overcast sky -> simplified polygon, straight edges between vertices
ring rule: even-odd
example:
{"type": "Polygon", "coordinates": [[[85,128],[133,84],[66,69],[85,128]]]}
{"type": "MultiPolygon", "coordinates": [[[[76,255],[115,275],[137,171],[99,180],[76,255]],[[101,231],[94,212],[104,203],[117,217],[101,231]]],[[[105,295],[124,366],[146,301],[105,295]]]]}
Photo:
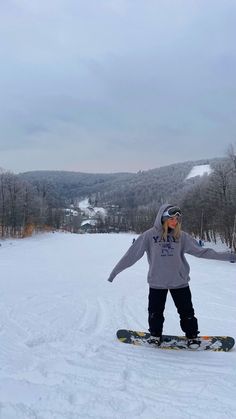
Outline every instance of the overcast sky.
{"type": "Polygon", "coordinates": [[[31,170],[68,170],[92,172],[109,172],[145,170],[177,162],[225,156],[228,146],[236,142],[236,0],[2,0],[0,19],[0,166],[16,173],[31,170]]]}

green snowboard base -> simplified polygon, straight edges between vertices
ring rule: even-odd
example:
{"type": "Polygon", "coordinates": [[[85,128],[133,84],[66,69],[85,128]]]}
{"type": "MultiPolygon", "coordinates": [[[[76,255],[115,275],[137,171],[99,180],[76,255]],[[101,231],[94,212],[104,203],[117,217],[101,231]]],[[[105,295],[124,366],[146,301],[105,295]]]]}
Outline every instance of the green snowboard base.
{"type": "Polygon", "coordinates": [[[162,335],[162,342],[160,346],[153,344],[148,343],[148,338],[150,337],[150,333],[123,329],[117,331],[117,337],[120,342],[136,345],[154,347],[158,349],[181,350],[200,351],[205,350],[218,351],[222,351],[226,352],[232,349],[235,343],[234,337],[224,336],[198,336],[198,340],[200,341],[200,346],[196,349],[192,349],[187,346],[187,341],[186,337],[182,336],[162,335]]]}

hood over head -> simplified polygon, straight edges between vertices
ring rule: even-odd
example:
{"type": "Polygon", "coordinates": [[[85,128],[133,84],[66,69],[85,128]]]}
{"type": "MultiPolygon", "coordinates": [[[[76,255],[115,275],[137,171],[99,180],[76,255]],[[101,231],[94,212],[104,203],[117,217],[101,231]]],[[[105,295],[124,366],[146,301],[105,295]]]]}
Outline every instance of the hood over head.
{"type": "Polygon", "coordinates": [[[174,206],[176,205],[166,203],[162,205],[160,206],[162,207],[160,207],[155,220],[154,225],[157,229],[162,229],[162,221],[161,221],[163,213],[169,208],[174,206]]]}

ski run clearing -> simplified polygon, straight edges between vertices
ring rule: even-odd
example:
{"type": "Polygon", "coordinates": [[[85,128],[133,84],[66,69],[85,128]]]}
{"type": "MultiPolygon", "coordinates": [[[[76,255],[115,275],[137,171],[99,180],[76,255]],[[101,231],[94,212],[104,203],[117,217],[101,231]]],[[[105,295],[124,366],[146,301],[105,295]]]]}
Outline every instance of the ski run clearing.
{"type": "Polygon", "coordinates": [[[212,173],[212,170],[209,164],[204,164],[206,165],[196,165],[192,168],[190,172],[186,178],[186,180],[199,176],[208,175],[212,173]]]}
{"type": "MultiPolygon", "coordinates": [[[[75,235],[68,233],[52,233],[21,240],[8,240],[1,242],[0,259],[0,419],[204,419],[217,419],[236,418],[236,349],[228,353],[217,352],[167,351],[121,344],[116,338],[116,330],[122,328],[147,330],[147,305],[148,287],[146,282],[147,264],[145,256],[136,264],[122,273],[112,283],[106,282],[111,270],[130,245],[135,234],[113,234],[75,235]]],[[[203,260],[188,256],[191,267],[191,287],[195,309],[201,334],[230,335],[236,337],[236,265],[226,262],[203,260]]],[[[165,313],[165,333],[181,334],[178,317],[172,300],[169,295],[165,313]]]]}

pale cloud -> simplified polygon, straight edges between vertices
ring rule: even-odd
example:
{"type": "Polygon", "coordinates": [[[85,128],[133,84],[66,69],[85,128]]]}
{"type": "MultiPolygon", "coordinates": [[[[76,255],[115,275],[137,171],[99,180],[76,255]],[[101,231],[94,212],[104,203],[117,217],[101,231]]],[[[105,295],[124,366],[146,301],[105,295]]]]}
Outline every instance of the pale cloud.
{"type": "Polygon", "coordinates": [[[128,5],[129,1],[127,0],[104,0],[103,3],[104,10],[105,9],[112,11],[112,12],[121,16],[125,16],[128,11],[128,5]]]}
{"type": "Polygon", "coordinates": [[[0,45],[1,72],[0,85],[1,92],[0,105],[0,166],[19,171],[38,169],[63,169],[76,168],[88,171],[132,171],[151,168],[179,161],[222,156],[230,143],[235,141],[236,73],[235,21],[236,15],[236,3],[223,1],[153,0],[146,2],[139,0],[59,0],[45,1],[11,0],[3,2],[0,19],[0,36],[3,41],[0,45]]]}

